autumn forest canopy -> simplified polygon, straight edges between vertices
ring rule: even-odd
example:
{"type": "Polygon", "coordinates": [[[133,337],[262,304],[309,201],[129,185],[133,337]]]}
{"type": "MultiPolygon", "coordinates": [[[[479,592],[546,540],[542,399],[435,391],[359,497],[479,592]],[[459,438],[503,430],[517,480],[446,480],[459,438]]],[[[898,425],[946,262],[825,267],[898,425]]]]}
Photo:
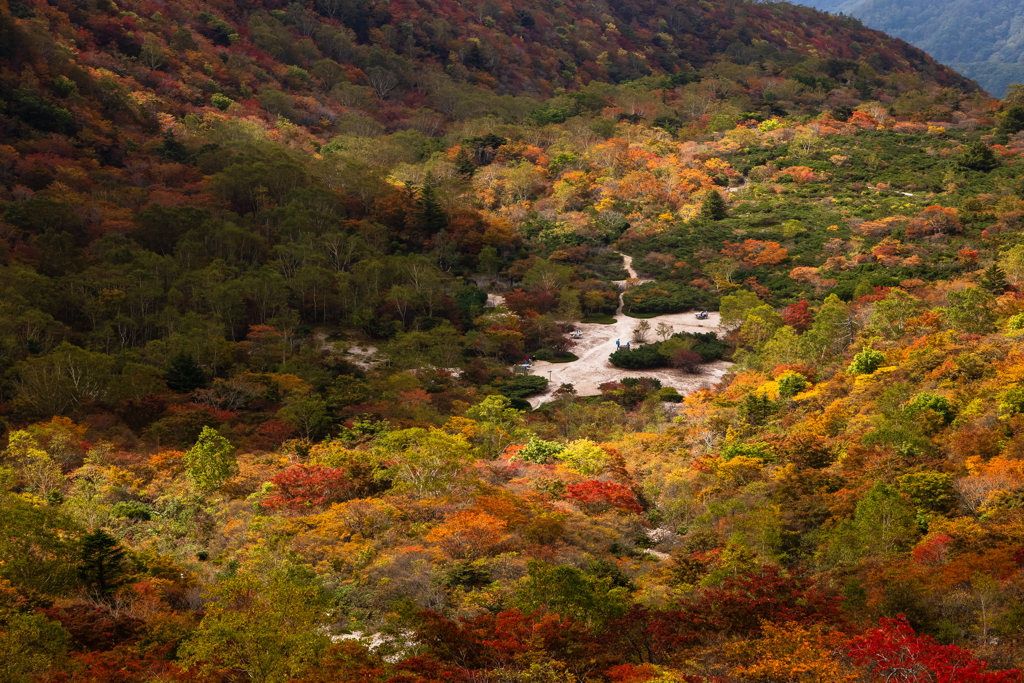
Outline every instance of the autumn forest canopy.
{"type": "Polygon", "coordinates": [[[797,681],[1020,682],[1024,651],[1024,87],[997,101],[917,49],[844,18],[780,2],[404,0],[220,1],[0,0],[0,682],[143,683],[148,681],[630,683],[797,681]],[[594,381],[559,381],[584,366],[594,381]]]}

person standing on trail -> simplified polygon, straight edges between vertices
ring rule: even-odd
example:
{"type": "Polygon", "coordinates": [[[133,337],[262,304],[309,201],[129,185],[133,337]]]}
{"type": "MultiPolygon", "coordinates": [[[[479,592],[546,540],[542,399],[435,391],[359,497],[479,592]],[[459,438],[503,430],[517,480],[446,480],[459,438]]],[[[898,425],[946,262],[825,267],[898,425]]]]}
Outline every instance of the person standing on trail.
{"type": "Polygon", "coordinates": [[[620,340],[617,339],[616,342],[616,346],[618,351],[621,347],[620,344],[620,340]]]}
{"type": "Polygon", "coordinates": [[[627,351],[631,350],[630,342],[628,340],[627,343],[627,351]]]}

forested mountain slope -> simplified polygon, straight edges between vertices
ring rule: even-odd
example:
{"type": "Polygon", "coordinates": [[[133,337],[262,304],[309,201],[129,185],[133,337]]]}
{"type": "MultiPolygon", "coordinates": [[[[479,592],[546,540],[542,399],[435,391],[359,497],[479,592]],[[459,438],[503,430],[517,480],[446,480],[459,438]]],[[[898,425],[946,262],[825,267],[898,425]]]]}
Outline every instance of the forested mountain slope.
{"type": "Polygon", "coordinates": [[[1024,82],[1024,4],[1018,0],[994,0],[990,2],[972,2],[957,0],[895,2],[888,0],[820,0],[806,4],[828,12],[841,13],[860,19],[865,25],[902,39],[923,50],[942,63],[975,80],[990,93],[1002,97],[1008,84],[1024,82]]]}
{"type": "Polygon", "coordinates": [[[45,2],[0,4],[0,681],[882,681],[909,670],[914,680],[1020,682],[1024,535],[1024,106],[993,99],[917,50],[864,27],[783,3],[346,2],[307,5],[45,2]],[[608,344],[605,381],[590,395],[521,366],[578,362],[571,332],[618,321],[632,329],[628,350],[608,344]],[[704,379],[708,362],[733,363],[720,385],[684,395],[648,375],[704,379]],[[682,333],[655,316],[719,310],[722,327],[682,333]]]}

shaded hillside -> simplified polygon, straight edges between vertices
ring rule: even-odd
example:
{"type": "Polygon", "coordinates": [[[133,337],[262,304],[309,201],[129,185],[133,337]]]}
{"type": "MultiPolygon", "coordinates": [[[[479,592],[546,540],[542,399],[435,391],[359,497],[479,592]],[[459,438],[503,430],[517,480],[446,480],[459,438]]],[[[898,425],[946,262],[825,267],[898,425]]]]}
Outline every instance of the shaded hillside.
{"type": "Polygon", "coordinates": [[[7,106],[7,136],[26,137],[25,126],[77,138],[118,163],[124,152],[114,153],[111,128],[148,135],[158,132],[162,114],[177,117],[211,108],[231,111],[234,116],[284,117],[323,136],[359,127],[362,115],[389,128],[414,126],[433,134],[448,121],[493,113],[518,120],[542,108],[536,98],[553,96],[560,87],[576,93],[557,101],[555,110],[536,113],[538,123],[582,110],[599,111],[604,99],[579,92],[589,83],[619,83],[653,77],[648,86],[675,88],[701,78],[703,69],[717,63],[716,75],[738,83],[739,107],[766,108],[750,78],[792,76],[810,90],[854,85],[866,98],[892,87],[891,74],[919,75],[925,83],[969,89],[970,84],[914,49],[852,23],[787,4],[559,3],[520,3],[515,7],[486,2],[465,6],[450,2],[370,3],[323,0],[317,5],[241,3],[191,7],[140,2],[83,7],[72,3],[14,2],[3,20],[6,65],[0,88],[7,106]],[[501,99],[510,95],[527,96],[521,100],[501,99]],[[74,122],[62,112],[77,111],[74,122]]]}
{"type": "Polygon", "coordinates": [[[1024,81],[1024,3],[1019,0],[995,0],[988,2],[972,2],[964,0],[943,0],[936,2],[917,0],[896,2],[892,0],[824,0],[807,4],[829,12],[844,13],[858,18],[866,25],[902,39],[920,48],[941,62],[975,80],[996,97],[1002,97],[1008,84],[1024,81]]]}

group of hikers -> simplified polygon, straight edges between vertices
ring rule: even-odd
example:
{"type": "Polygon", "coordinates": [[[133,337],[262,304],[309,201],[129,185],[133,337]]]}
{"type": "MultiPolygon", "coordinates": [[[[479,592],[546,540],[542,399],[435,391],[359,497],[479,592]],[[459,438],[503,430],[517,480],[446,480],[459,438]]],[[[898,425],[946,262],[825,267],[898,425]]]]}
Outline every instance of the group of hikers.
{"type": "MultiPolygon", "coordinates": [[[[615,343],[616,343],[616,347],[619,351],[622,347],[621,346],[620,340],[617,339],[615,343]]],[[[631,346],[629,341],[628,340],[625,346],[626,350],[631,350],[631,346]]]]}
{"type": "Polygon", "coordinates": [[[696,318],[699,320],[703,320],[708,319],[709,315],[707,311],[701,311],[696,313],[696,318]]]}

